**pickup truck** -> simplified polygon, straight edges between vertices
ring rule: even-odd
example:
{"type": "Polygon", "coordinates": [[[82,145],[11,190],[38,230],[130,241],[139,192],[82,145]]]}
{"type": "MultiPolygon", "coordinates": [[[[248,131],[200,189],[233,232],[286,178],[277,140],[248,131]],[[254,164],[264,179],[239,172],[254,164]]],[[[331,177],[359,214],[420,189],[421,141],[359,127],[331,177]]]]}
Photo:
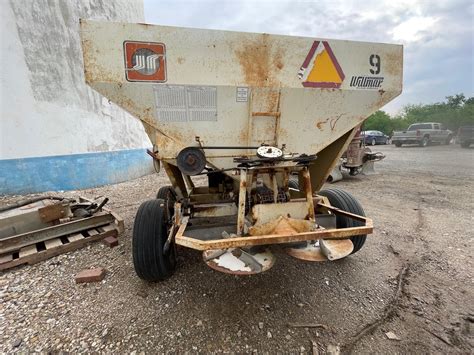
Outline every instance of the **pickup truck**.
{"type": "Polygon", "coordinates": [[[453,133],[445,128],[441,123],[426,123],[418,123],[410,125],[406,131],[396,131],[393,133],[392,140],[396,147],[400,147],[404,144],[417,144],[423,148],[432,143],[449,144],[453,137],[453,133]]]}
{"type": "Polygon", "coordinates": [[[470,144],[474,144],[474,126],[461,126],[458,131],[457,141],[458,141],[462,148],[468,148],[470,144]]]}

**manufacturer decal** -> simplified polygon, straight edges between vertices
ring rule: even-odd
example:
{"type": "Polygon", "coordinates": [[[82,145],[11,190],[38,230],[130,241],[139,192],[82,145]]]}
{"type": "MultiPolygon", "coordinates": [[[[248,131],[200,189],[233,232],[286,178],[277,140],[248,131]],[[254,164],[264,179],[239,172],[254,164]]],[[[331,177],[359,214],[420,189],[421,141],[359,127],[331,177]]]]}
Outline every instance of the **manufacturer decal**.
{"type": "Polygon", "coordinates": [[[145,42],[129,41],[124,41],[125,74],[128,81],[137,82],[166,82],[166,54],[165,45],[161,43],[145,42]]]}
{"type": "Polygon", "coordinates": [[[352,76],[350,83],[350,87],[371,89],[380,88],[384,78],[384,77],[359,76],[352,76]]]}
{"type": "Polygon", "coordinates": [[[344,73],[337,60],[328,42],[326,41],[314,41],[314,42],[298,73],[298,77],[303,81],[302,85],[306,87],[333,88],[339,88],[345,77],[344,73]]]}
{"type": "MultiPolygon", "coordinates": [[[[361,89],[376,89],[380,88],[384,80],[384,76],[377,76],[364,75],[360,76],[352,76],[350,83],[350,87],[361,89]]],[[[369,57],[369,63],[370,67],[368,73],[378,75],[381,71],[381,59],[379,55],[375,54],[371,54],[369,57]]]]}

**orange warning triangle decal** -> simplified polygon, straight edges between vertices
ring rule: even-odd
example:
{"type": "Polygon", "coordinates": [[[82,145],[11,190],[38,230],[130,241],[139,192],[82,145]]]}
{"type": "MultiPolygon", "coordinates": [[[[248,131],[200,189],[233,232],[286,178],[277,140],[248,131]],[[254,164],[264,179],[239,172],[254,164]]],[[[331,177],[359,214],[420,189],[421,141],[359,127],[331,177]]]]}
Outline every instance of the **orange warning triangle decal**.
{"type": "Polygon", "coordinates": [[[302,84],[306,87],[333,88],[339,88],[345,77],[345,76],[327,41],[314,41],[314,42],[298,74],[299,78],[304,80],[302,84]],[[322,44],[323,48],[319,48],[321,42],[322,44]]]}

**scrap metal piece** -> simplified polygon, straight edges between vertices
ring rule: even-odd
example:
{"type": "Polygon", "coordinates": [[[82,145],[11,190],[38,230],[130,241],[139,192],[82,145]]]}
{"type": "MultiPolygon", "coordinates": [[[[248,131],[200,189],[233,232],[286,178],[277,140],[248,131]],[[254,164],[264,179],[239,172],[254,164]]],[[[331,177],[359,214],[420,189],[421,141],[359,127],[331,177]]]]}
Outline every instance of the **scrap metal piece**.
{"type": "Polygon", "coordinates": [[[274,264],[276,258],[267,248],[247,248],[249,249],[234,248],[230,249],[212,250],[207,250],[203,252],[203,258],[207,265],[214,270],[230,274],[243,275],[248,275],[260,273],[269,270],[274,264]]]}
{"type": "Polygon", "coordinates": [[[329,175],[327,179],[328,182],[333,183],[339,181],[343,179],[343,174],[342,176],[341,167],[342,163],[340,159],[339,162],[332,170],[329,175]]]}
{"type": "Polygon", "coordinates": [[[375,174],[374,165],[374,161],[367,161],[362,165],[361,174],[366,175],[371,175],[375,174]]]}

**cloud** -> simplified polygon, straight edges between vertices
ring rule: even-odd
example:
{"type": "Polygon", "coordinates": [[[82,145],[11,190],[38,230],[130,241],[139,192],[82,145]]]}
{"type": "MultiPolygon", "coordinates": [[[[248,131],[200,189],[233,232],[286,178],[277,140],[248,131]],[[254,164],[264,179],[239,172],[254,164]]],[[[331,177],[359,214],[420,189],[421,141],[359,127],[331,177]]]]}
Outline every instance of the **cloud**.
{"type": "Polygon", "coordinates": [[[405,104],[423,102],[427,103],[441,101],[445,96],[463,92],[468,96],[474,96],[473,64],[474,60],[473,46],[474,38],[474,3],[470,0],[433,1],[417,0],[330,0],[311,1],[278,0],[244,1],[232,0],[210,1],[144,0],[146,22],[165,25],[279,34],[390,43],[400,43],[404,45],[404,93],[384,108],[394,114],[405,104]]]}
{"type": "Polygon", "coordinates": [[[407,43],[408,42],[415,42],[420,40],[429,35],[429,31],[433,28],[433,26],[438,20],[432,17],[426,17],[419,16],[415,17],[412,17],[396,26],[389,32],[394,40],[407,43]]]}

